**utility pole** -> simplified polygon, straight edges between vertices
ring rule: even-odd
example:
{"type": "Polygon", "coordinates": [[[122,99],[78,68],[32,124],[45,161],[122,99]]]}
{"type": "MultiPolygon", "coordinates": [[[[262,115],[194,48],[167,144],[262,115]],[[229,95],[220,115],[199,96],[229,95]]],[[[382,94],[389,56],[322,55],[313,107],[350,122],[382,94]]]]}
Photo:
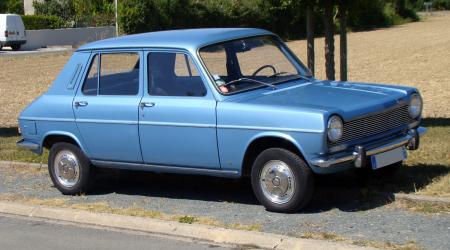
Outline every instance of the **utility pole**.
{"type": "Polygon", "coordinates": [[[115,21],[116,37],[120,36],[119,35],[118,19],[118,0],[114,0],[115,8],[115,21]]]}

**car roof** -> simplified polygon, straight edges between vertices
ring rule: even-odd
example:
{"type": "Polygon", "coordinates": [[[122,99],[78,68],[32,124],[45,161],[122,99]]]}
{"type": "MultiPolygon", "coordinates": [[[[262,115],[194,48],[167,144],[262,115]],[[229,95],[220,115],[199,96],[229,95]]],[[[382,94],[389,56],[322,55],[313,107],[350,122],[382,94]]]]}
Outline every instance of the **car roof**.
{"type": "Polygon", "coordinates": [[[142,48],[146,47],[163,48],[174,48],[195,50],[206,45],[228,40],[236,39],[244,37],[263,35],[272,35],[274,34],[266,30],[253,28],[204,28],[202,29],[188,29],[172,30],[144,33],[124,36],[97,41],[82,46],[76,51],[111,49],[142,48]]]}
{"type": "Polygon", "coordinates": [[[14,16],[20,16],[17,14],[11,14],[7,13],[5,14],[0,14],[0,17],[14,16]]]}

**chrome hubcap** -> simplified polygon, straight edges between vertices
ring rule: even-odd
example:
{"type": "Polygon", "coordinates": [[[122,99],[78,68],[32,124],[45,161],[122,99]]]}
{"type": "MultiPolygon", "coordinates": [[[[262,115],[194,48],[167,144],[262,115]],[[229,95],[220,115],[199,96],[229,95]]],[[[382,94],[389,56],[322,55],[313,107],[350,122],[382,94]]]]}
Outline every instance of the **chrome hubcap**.
{"type": "Polygon", "coordinates": [[[58,152],[55,158],[54,167],[55,175],[59,183],[65,187],[69,188],[74,186],[78,182],[80,170],[78,160],[73,152],[65,150],[58,152]]]}
{"type": "Polygon", "coordinates": [[[279,204],[283,204],[289,202],[292,198],[294,193],[295,187],[295,181],[294,176],[291,170],[285,162],[277,160],[273,160],[268,162],[264,165],[260,174],[260,184],[263,192],[266,198],[275,203],[279,204]]]}

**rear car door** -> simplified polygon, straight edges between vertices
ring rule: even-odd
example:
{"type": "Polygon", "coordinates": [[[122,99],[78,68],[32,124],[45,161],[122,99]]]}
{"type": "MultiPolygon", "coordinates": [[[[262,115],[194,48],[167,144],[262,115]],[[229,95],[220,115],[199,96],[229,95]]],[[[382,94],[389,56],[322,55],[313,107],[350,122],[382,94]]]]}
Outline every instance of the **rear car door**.
{"type": "Polygon", "coordinates": [[[76,118],[76,122],[84,143],[88,149],[91,159],[99,160],[142,163],[142,157],[139,143],[138,122],[138,106],[142,97],[142,51],[121,51],[112,53],[108,52],[94,53],[91,57],[90,67],[86,74],[84,82],[78,90],[73,102],[73,108],[76,118]]]}
{"type": "Polygon", "coordinates": [[[199,168],[220,169],[217,145],[216,128],[216,101],[212,93],[208,92],[203,80],[199,74],[196,65],[185,52],[167,51],[154,51],[145,53],[146,67],[145,87],[144,95],[139,108],[139,127],[142,151],[144,162],[148,164],[199,168]]]}
{"type": "Polygon", "coordinates": [[[8,15],[7,18],[6,26],[8,33],[8,40],[12,41],[16,41],[18,36],[17,33],[18,33],[17,28],[17,20],[16,16],[12,15],[8,15]]]}

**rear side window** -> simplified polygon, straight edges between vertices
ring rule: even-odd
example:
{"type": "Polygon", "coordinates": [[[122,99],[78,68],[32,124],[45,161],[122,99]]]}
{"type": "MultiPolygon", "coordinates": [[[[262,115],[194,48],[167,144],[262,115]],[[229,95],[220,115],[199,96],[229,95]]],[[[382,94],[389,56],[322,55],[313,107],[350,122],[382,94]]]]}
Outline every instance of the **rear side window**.
{"type": "Polygon", "coordinates": [[[136,95],[139,91],[139,64],[140,62],[138,53],[115,53],[113,54],[104,54],[96,55],[92,62],[82,90],[84,95],[136,95]]]}
{"type": "Polygon", "coordinates": [[[84,95],[95,95],[97,94],[98,82],[98,64],[99,64],[97,55],[95,55],[91,63],[88,74],[83,85],[82,91],[84,95]]]}
{"type": "Polygon", "coordinates": [[[192,61],[189,56],[183,53],[161,52],[148,53],[148,90],[150,95],[159,96],[206,96],[206,90],[203,82],[194,63],[192,61]]]}

